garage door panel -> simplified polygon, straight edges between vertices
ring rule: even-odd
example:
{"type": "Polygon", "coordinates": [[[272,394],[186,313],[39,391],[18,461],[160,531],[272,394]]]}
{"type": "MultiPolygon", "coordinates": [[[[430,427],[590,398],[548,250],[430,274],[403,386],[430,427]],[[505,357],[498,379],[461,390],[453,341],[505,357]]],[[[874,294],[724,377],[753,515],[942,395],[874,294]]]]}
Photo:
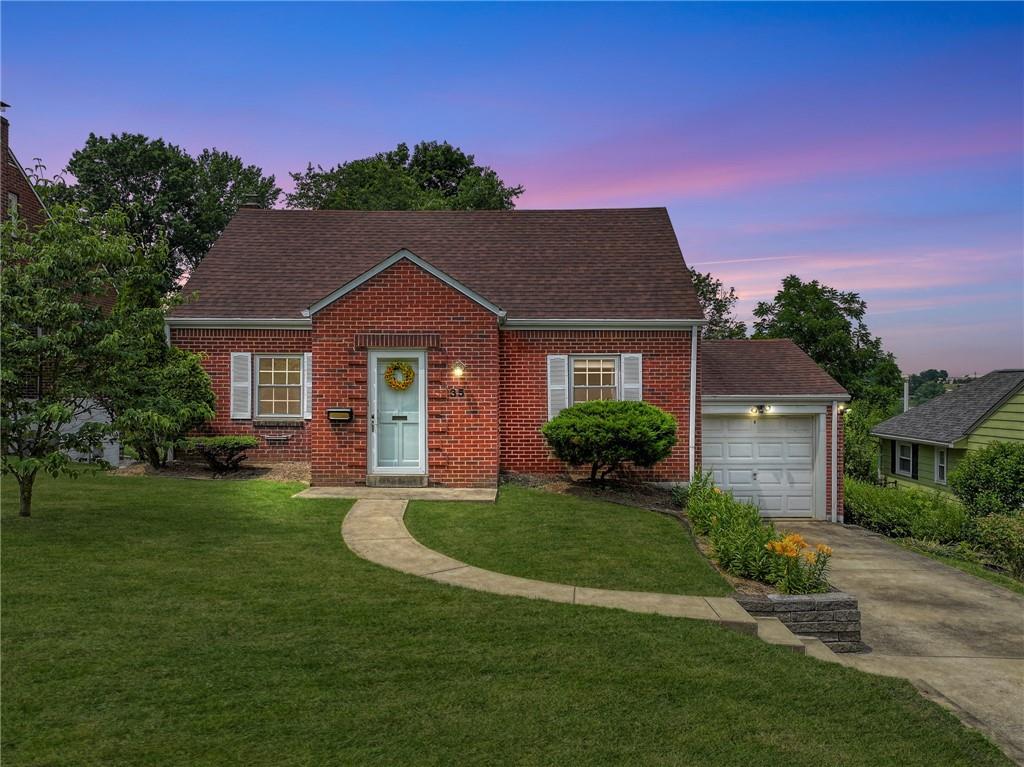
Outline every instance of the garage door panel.
{"type": "Polygon", "coordinates": [[[812,512],[813,499],[813,495],[791,495],[787,496],[787,511],[794,516],[802,514],[810,516],[812,512]]]}
{"type": "Polygon", "coordinates": [[[752,469],[748,468],[746,469],[729,469],[725,472],[726,476],[726,480],[731,488],[739,486],[749,486],[753,484],[754,478],[752,469]]]}
{"type": "Polygon", "coordinates": [[[754,418],[749,416],[707,416],[703,423],[703,469],[711,471],[716,485],[731,493],[737,501],[756,505],[765,516],[813,516],[815,494],[814,489],[813,458],[816,431],[814,418],[801,416],[782,416],[754,418]]]}
{"type": "Polygon", "coordinates": [[[726,454],[731,459],[744,459],[748,460],[752,458],[754,454],[754,447],[752,443],[746,441],[726,442],[726,454]]]}
{"type": "Polygon", "coordinates": [[[786,444],[786,457],[789,459],[799,459],[810,460],[812,456],[812,443],[809,438],[806,442],[801,441],[799,442],[791,441],[786,444]]]}

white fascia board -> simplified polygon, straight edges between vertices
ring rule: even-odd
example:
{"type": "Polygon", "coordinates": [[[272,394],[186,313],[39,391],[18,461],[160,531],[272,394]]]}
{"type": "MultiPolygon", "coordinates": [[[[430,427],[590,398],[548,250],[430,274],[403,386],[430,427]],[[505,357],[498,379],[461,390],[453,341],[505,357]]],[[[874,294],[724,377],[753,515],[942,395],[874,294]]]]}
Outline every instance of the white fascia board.
{"type": "MultiPolygon", "coordinates": [[[[826,412],[829,402],[807,403],[786,403],[773,405],[771,412],[759,417],[767,417],[789,415],[798,415],[821,414],[826,412]]],[[[762,403],[751,400],[746,402],[712,403],[705,401],[702,407],[703,416],[714,415],[750,415],[750,408],[762,403]]]]}
{"type": "Polygon", "coordinates": [[[312,320],[305,318],[204,318],[182,317],[170,317],[165,320],[167,328],[200,328],[223,329],[242,329],[253,328],[310,330],[312,326],[312,320]]]}
{"type": "Polygon", "coordinates": [[[706,324],[706,320],[682,319],[562,319],[558,318],[546,319],[518,319],[506,318],[503,325],[506,329],[519,330],[560,330],[605,329],[617,330],[624,329],[669,329],[688,330],[693,326],[706,324]]]}
{"type": "Polygon", "coordinates": [[[955,442],[963,438],[950,442],[935,441],[923,439],[913,438],[905,436],[884,434],[872,431],[871,435],[877,437],[894,441],[923,444],[950,448],[954,448],[955,442]]]}
{"type": "Polygon", "coordinates": [[[794,403],[802,401],[809,402],[833,401],[844,402],[851,400],[849,395],[822,394],[800,395],[769,395],[765,394],[745,395],[711,395],[705,394],[702,399],[706,402],[746,402],[752,404],[770,404],[775,401],[784,401],[788,403],[794,403]]]}
{"type": "Polygon", "coordinates": [[[407,260],[456,290],[503,320],[505,316],[504,310],[469,288],[406,249],[401,249],[359,276],[345,284],[304,310],[303,314],[312,316],[337,300],[403,259],[407,260]]]}

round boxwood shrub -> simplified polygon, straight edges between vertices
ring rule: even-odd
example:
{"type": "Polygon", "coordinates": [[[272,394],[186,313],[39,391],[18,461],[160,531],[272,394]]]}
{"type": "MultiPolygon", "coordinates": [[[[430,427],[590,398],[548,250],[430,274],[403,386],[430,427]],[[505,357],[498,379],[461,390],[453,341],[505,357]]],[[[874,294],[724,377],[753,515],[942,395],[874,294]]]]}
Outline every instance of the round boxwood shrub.
{"type": "Polygon", "coordinates": [[[968,452],[950,474],[949,483],[953,492],[972,513],[979,515],[1015,513],[1024,509],[1024,442],[995,442],[980,450],[968,452]]]}
{"type": "Polygon", "coordinates": [[[623,401],[591,401],[574,405],[566,409],[542,427],[542,432],[555,456],[571,466],[590,465],[590,480],[603,479],[626,463],[645,468],[651,467],[668,456],[676,442],[677,423],[672,415],[648,403],[623,401]]]}

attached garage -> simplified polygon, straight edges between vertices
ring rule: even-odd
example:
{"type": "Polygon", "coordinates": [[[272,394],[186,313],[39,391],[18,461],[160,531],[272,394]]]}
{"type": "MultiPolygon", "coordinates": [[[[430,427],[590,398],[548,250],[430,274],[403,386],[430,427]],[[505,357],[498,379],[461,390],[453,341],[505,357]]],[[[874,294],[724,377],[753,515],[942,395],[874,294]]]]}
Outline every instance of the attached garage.
{"type": "Polygon", "coordinates": [[[755,505],[765,517],[802,518],[842,521],[842,430],[841,405],[850,399],[846,391],[790,340],[706,340],[703,345],[701,469],[711,472],[715,485],[739,500],[755,505]]]}
{"type": "Polygon", "coordinates": [[[795,517],[810,517],[814,515],[816,487],[814,466],[815,462],[816,419],[813,415],[759,416],[747,414],[740,415],[709,415],[703,420],[703,449],[704,471],[711,471],[716,486],[733,494],[736,499],[757,506],[765,516],[795,517]]]}

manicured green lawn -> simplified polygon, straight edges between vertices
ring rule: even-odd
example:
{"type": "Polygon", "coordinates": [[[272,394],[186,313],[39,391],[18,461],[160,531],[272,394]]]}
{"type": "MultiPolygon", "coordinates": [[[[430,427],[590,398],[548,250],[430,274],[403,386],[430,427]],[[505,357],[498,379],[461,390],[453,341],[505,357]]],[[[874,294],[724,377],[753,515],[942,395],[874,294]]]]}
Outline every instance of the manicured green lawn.
{"type": "Polygon", "coordinates": [[[33,519],[19,520],[11,481],[3,487],[3,765],[489,765],[648,764],[703,765],[1005,765],[995,748],[903,683],[800,657],[707,623],[511,598],[450,587],[390,571],[354,557],[338,534],[347,503],[290,499],[296,487],[259,481],[224,482],[104,477],[40,483],[33,519]]]}
{"type": "Polygon", "coordinates": [[[697,551],[687,530],[674,519],[646,510],[504,484],[495,503],[435,502],[412,502],[404,518],[412,534],[424,544],[467,563],[495,571],[525,577],[589,587],[713,596],[730,594],[731,588],[697,551]]]}

